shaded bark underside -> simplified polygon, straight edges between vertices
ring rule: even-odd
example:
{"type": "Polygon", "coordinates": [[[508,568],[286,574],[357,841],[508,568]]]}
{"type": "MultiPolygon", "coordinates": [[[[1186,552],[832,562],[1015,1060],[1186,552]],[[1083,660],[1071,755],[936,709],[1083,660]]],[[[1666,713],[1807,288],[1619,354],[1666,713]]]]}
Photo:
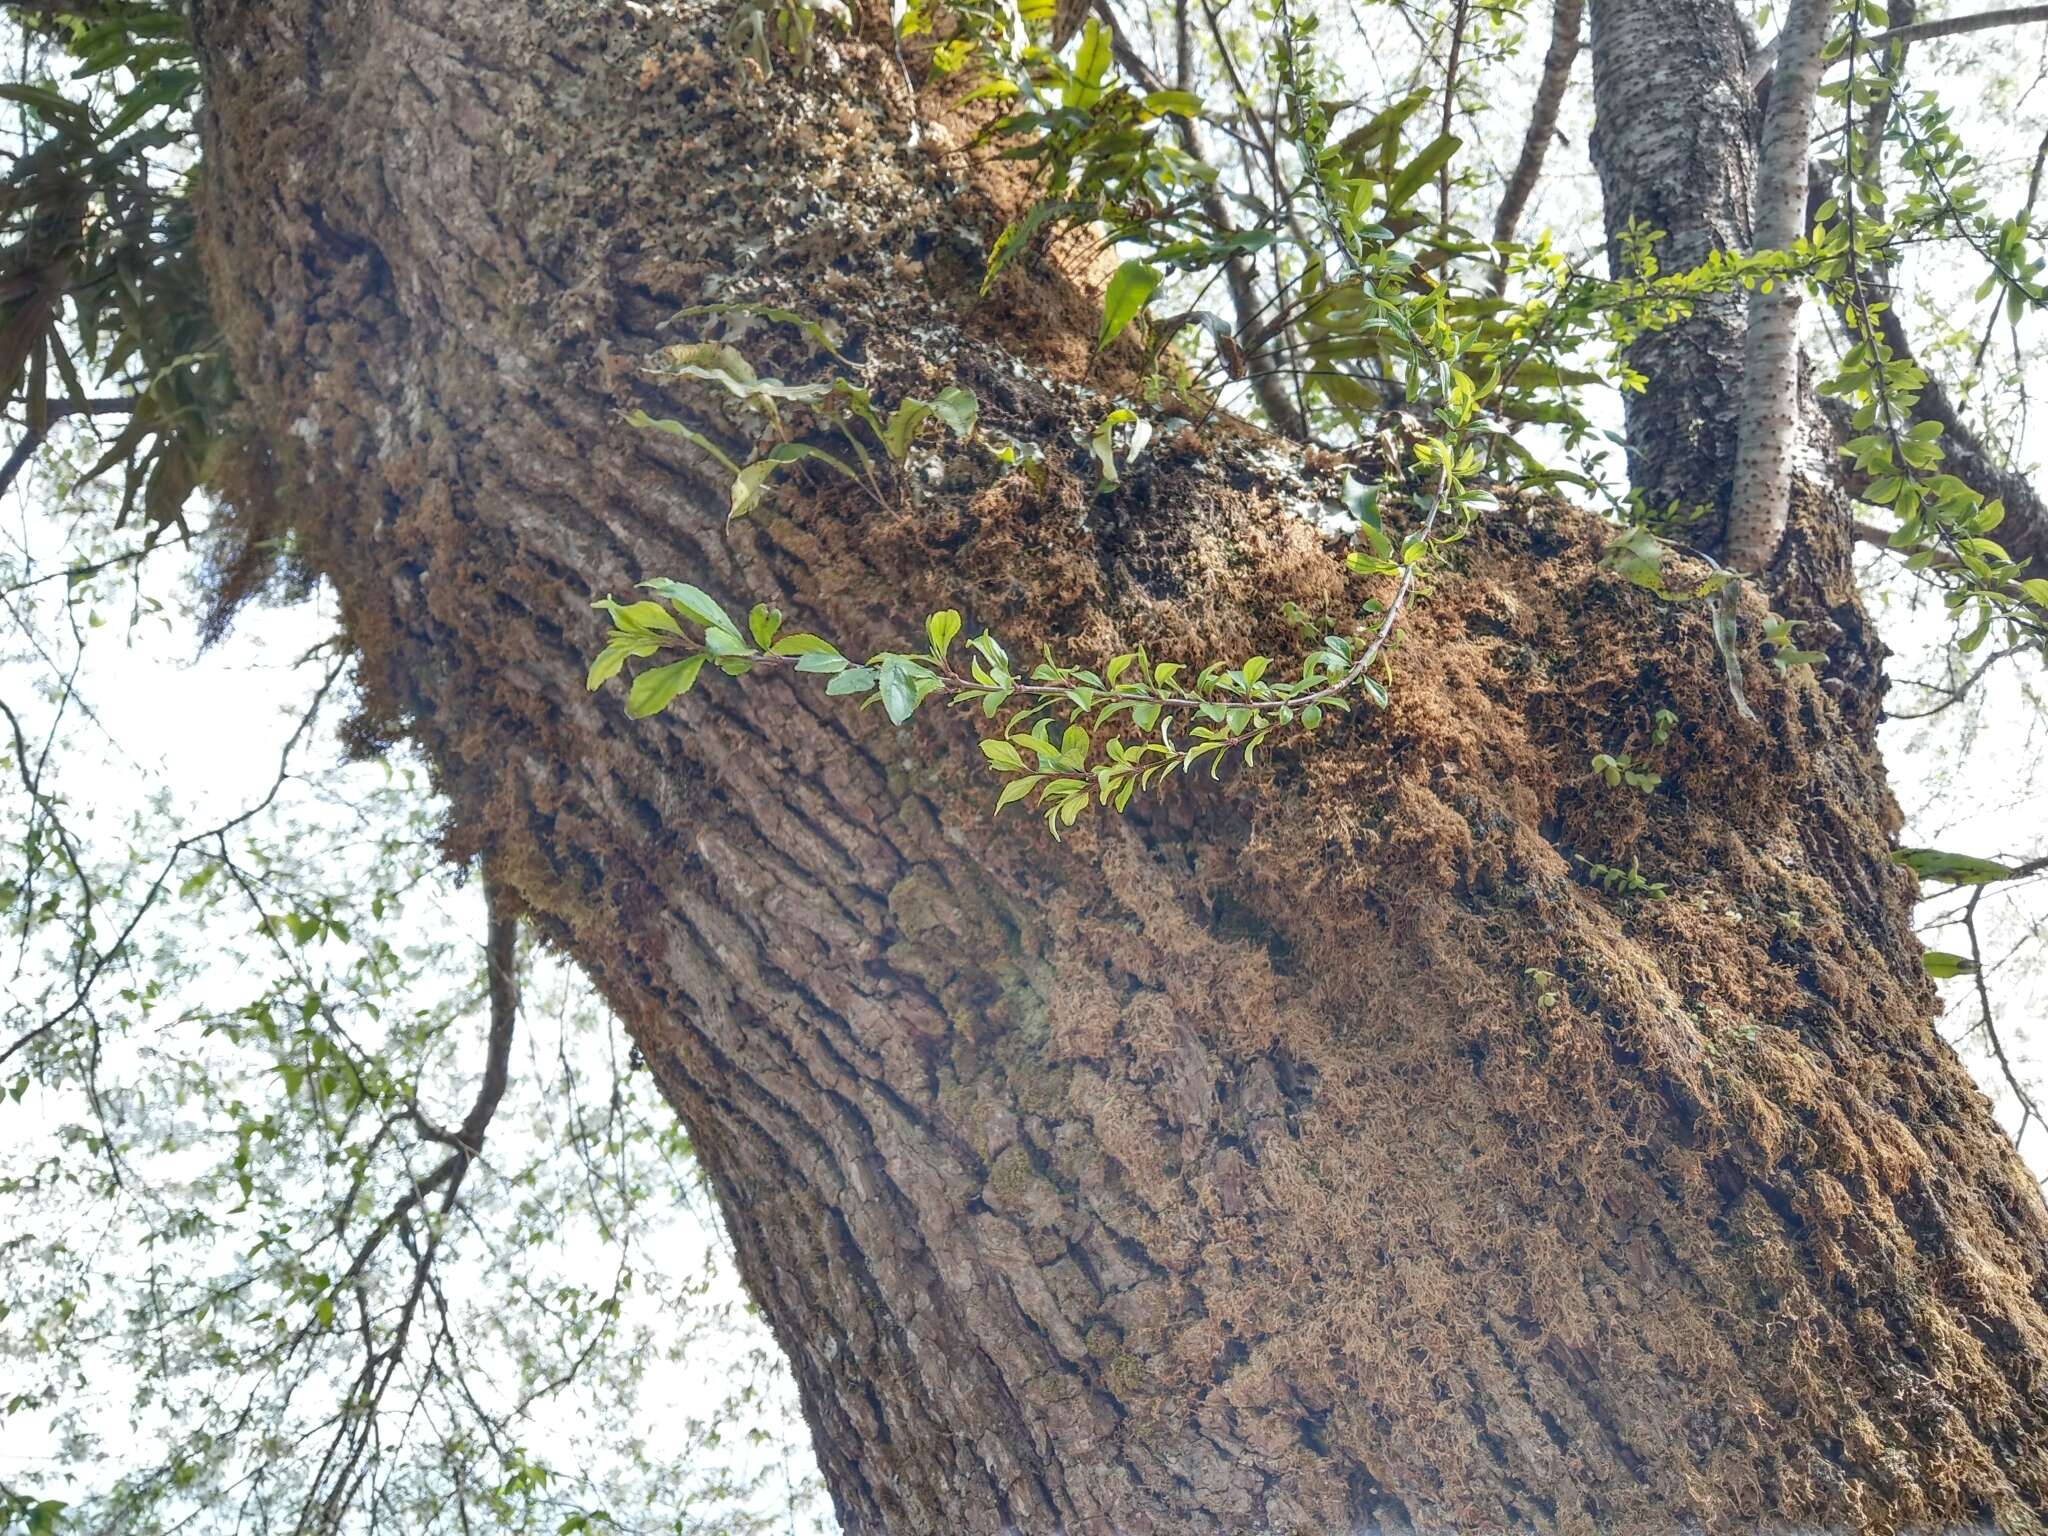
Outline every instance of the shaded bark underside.
{"type": "MultiPolygon", "coordinates": [[[[694,1132],[753,1287],[790,1354],[838,1512],[852,1531],[1665,1530],[1796,1520],[1869,1528],[1971,1520],[2036,1531],[2048,1506],[2048,1215],[1977,1092],[1932,1029],[1904,875],[1885,858],[1894,812],[1870,746],[1812,681],[1748,672],[1758,725],[1734,717],[1703,621],[1598,571],[1590,519],[1516,499],[1431,590],[1399,649],[1396,708],[1313,753],[1221,784],[1177,783],[1145,813],[1079,829],[1057,849],[1027,821],[995,821],[961,721],[896,730],[780,677],[706,680],[677,712],[638,726],[582,684],[594,595],[654,573],[698,581],[732,605],[765,598],[854,649],[906,641],[924,608],[952,602],[1026,655],[1047,639],[1078,660],[1138,641],[1191,660],[1293,649],[1280,604],[1345,618],[1369,591],[1297,514],[1337,492],[1241,436],[1164,443],[1115,496],[1092,498],[1084,442],[1106,402],[1081,384],[1095,309],[1048,267],[1027,267],[975,304],[990,209],[1014,194],[935,103],[913,149],[892,49],[832,43],[806,80],[752,78],[701,14],[573,0],[203,0],[209,272],[279,492],[341,598],[374,714],[422,743],[451,801],[451,851],[476,853],[606,991],[694,1132]],[[890,513],[823,482],[730,531],[704,456],[618,422],[622,406],[686,417],[743,452],[748,437],[710,396],[654,390],[634,372],[683,304],[746,297],[831,317],[884,399],[965,383],[996,427],[1046,448],[1049,482],[922,448],[890,513]],[[1589,752],[1645,747],[1654,709],[1681,717],[1655,797],[1587,779],[1589,752]],[[1574,855],[1671,882],[1671,900],[1618,902],[1573,879],[1574,855]]],[[[757,326],[739,340],[764,373],[805,369],[793,336],[757,326]]]]}

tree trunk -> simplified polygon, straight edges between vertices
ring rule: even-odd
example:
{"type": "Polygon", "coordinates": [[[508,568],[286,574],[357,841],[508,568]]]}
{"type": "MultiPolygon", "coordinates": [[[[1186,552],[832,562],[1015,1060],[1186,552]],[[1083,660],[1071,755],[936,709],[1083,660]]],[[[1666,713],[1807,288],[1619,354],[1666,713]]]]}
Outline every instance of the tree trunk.
{"type": "MultiPolygon", "coordinates": [[[[1758,182],[1757,116],[1748,45],[1731,0],[1600,0],[1590,7],[1596,120],[1590,148],[1601,184],[1611,263],[1619,272],[1630,227],[1662,234],[1651,248],[1662,271],[1696,267],[1717,251],[1736,256],[1751,251],[1758,182]]],[[[1738,559],[1729,547],[1731,479],[1736,470],[1748,368],[1748,299],[1739,290],[1696,298],[1689,319],[1638,338],[1628,356],[1648,386],[1625,395],[1629,480],[1664,532],[1718,559],[1738,559]]],[[[1823,413],[1799,354],[1786,521],[1777,523],[1770,569],[1748,549],[1744,569],[1768,582],[1772,607],[1800,624],[1799,642],[1826,655],[1826,683],[1853,729],[1867,733],[1879,717],[1886,649],[1866,621],[1850,556],[1850,515],[1840,475],[1835,430],[1823,413]]]]}
{"type": "MultiPolygon", "coordinates": [[[[451,800],[450,851],[476,854],[604,988],[694,1134],[754,1290],[789,1352],[839,1513],[849,1531],[913,1533],[1739,1529],[1764,1520],[1865,1529],[1967,1521],[2037,1531],[2048,1508],[2048,1213],[1979,1095],[1934,1031],[1878,761],[1820,688],[1748,668],[1756,724],[1733,714],[1704,620],[1600,571],[1594,520],[1513,493],[1407,625],[1395,705],[1312,752],[1212,784],[1198,776],[1053,844],[1029,818],[997,819],[963,719],[893,728],[787,676],[709,677],[675,711],[643,724],[583,686],[596,595],[653,574],[695,580],[731,605],[765,599],[852,649],[908,642],[924,609],[954,603],[1021,653],[1094,659],[1136,641],[1196,662],[1291,646],[1283,602],[1343,618],[1369,590],[1297,513],[1338,489],[1241,436],[1167,441],[1100,499],[1085,448],[1123,365],[1089,361],[1095,302],[1049,265],[1025,263],[979,303],[980,251],[1016,186],[937,98],[913,140],[898,57],[877,24],[764,81],[733,57],[708,9],[556,0],[202,0],[195,16],[208,76],[204,237],[219,313],[304,549],[337,586],[375,724],[416,738],[451,800]],[[828,478],[727,529],[724,477],[698,450],[621,423],[622,406],[683,417],[743,454],[747,437],[714,394],[655,389],[635,368],[658,345],[743,321],[669,318],[684,304],[745,299],[827,317],[883,401],[956,383],[976,391],[986,424],[1044,449],[1049,478],[920,448],[887,513],[828,478]],[[1591,750],[1645,747],[1656,708],[1679,714],[1656,795],[1606,789],[1585,772],[1591,750]],[[1639,868],[1670,897],[1605,895],[1574,860],[1639,868]]],[[[762,372],[802,376],[797,334],[758,324],[737,341],[762,372]]]]}
{"type": "MultiPolygon", "coordinates": [[[[1731,564],[1751,574],[1770,570],[1787,523],[1801,422],[1799,325],[1801,290],[1798,281],[1782,281],[1753,291],[1749,296],[1735,465],[1726,544],[1731,564]]],[[[1760,152],[1755,225],[1756,251],[1789,250],[1806,231],[1809,152],[1814,102],[1823,67],[1823,54],[1834,9],[1831,0],[1792,0],[1778,47],[1760,152]]]]}
{"type": "MultiPolygon", "coordinates": [[[[1590,147],[1601,185],[1612,266],[1623,269],[1623,234],[1633,223],[1664,235],[1652,249],[1663,271],[1684,271],[1718,251],[1738,256],[1750,251],[1757,174],[1756,107],[1748,84],[1744,36],[1730,0],[1602,0],[1592,6],[1591,43],[1596,119],[1590,147]]],[[[1645,391],[1626,396],[1630,479],[1653,510],[1705,511],[1697,542],[1718,550],[1735,454],[1744,353],[1745,298],[1740,292],[1700,299],[1689,322],[1651,333],[1632,346],[1629,362],[1649,380],[1645,391]]]]}

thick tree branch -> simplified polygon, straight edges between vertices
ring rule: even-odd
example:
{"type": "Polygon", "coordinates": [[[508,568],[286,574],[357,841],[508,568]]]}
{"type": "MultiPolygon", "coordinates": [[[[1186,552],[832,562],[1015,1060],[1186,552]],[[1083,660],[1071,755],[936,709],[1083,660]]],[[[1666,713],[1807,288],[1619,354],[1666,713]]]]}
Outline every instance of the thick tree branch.
{"type": "MultiPolygon", "coordinates": [[[[893,733],[873,712],[845,717],[765,668],[744,692],[706,683],[679,714],[638,722],[585,690],[587,593],[670,572],[867,644],[950,600],[1028,645],[1227,653],[1289,612],[1352,612],[1360,594],[1303,519],[1301,476],[1268,472],[1272,445],[1217,434],[1099,499],[1061,463],[1102,412],[1087,388],[1095,314],[1056,280],[1007,288],[997,334],[968,261],[905,280],[901,252],[961,202],[960,175],[926,156],[872,155],[896,82],[888,49],[847,50],[843,70],[756,74],[727,59],[697,7],[371,6],[344,35],[312,0],[199,8],[208,81],[209,257],[250,410],[315,471],[294,518],[365,647],[365,689],[437,765],[455,839],[506,870],[535,919],[598,977],[697,1144],[753,1289],[789,1350],[842,1524],[857,1532],[1834,1525],[2034,1509],[2039,1470],[2011,1449],[2043,1421],[2029,1366],[2048,1214],[1932,1035],[1875,759],[1815,691],[1756,676],[1760,726],[1729,720],[1704,618],[1597,598],[1609,576],[1553,547],[1594,533],[1563,509],[1483,521],[1419,618],[1412,698],[1312,764],[1317,792],[1282,799],[1249,774],[1049,846],[986,814],[987,786],[958,715],[893,733]],[[727,486],[693,449],[619,424],[636,403],[721,431],[723,399],[587,366],[595,348],[645,357],[634,294],[718,297],[739,272],[749,301],[798,308],[829,292],[880,391],[970,384],[992,429],[1047,448],[1048,472],[941,485],[883,518],[835,486],[783,517],[726,526],[727,486]],[[1656,707],[1721,722],[1641,851],[1701,901],[1668,936],[1574,883],[1559,834],[1628,858],[1546,759],[1583,739],[1564,699],[1593,697],[1616,728],[1656,707]],[[1910,1377],[1901,1343],[1852,1319],[1918,1305],[1961,1338],[1976,1319],[1938,1287],[1965,1242],[2011,1299],[2011,1337],[1964,1379],[1910,1377]],[[1778,968],[1730,900],[1797,858],[1812,966],[1778,968]],[[471,157],[442,132],[479,77],[540,137],[471,157]],[[1826,1173],[1784,1138],[1780,1079],[1794,1065],[1844,1148],[1826,1173]],[[1493,642],[1507,594],[1556,680],[1537,700],[1493,642]],[[693,61],[653,135],[638,65],[651,52],[693,61]],[[1941,1213],[1861,1194],[1903,1146],[1902,1187],[1943,1191],[1941,1213]],[[510,187],[519,216],[549,220],[546,268],[503,237],[510,187]],[[807,213],[735,192],[763,180],[838,190],[807,213]],[[1554,1018],[1531,1017],[1533,969],[1562,979],[1554,1018]],[[1758,754],[1787,760],[1785,794],[1755,793],[1758,754]],[[1785,1353],[1794,1314],[1831,1348],[1785,1353]],[[1669,1425],[1730,1426],[1677,1449],[1669,1425]],[[319,315],[320,350],[279,319],[319,315]],[[1981,1436],[1957,1403],[2013,1431],[1981,1436]],[[421,47],[421,13],[452,35],[421,47]]],[[[1723,0],[1693,6],[1695,50],[1672,47],[1674,0],[1644,0],[1607,47],[1607,178],[1681,250],[1746,248],[1746,232],[1659,193],[1723,151],[1715,195],[1747,192],[1747,108],[1723,0]],[[1704,112],[1675,95],[1711,78],[1704,112]]]]}
{"type": "MultiPolygon", "coordinates": [[[[1896,25],[1865,40],[1869,48],[1882,51],[1894,44],[1904,45],[2001,27],[2029,24],[2048,21],[2048,5],[2006,7],[1995,11],[1896,25]]],[[[1783,36],[1754,53],[1751,66],[1751,85],[1757,89],[1762,88],[1774,67],[1783,36]]]]}
{"type": "MultiPolygon", "coordinates": [[[[2029,1085],[2018,1075],[1997,1025],[1987,981],[1982,942],[1976,919],[1978,906],[1989,886],[1976,885],[1964,909],[1962,920],[1970,948],[1971,974],[1980,1015],[1972,1032],[1981,1034],[1998,1067],[2005,1084],[2021,1108],[2021,1119],[2013,1134],[2016,1145],[2022,1142],[2030,1126],[2044,1118],[2029,1085]]],[[[2026,878],[2048,867],[2048,858],[2037,858],[2017,867],[2012,878],[2026,878]]]]}
{"type": "MultiPolygon", "coordinates": [[[[1943,432],[1942,444],[1948,455],[1944,467],[1983,494],[2003,500],[2006,518],[1990,535],[2003,545],[2014,560],[2029,566],[2028,575],[2048,574],[2048,508],[2029,479],[2006,465],[1960,415],[1943,384],[1930,373],[1913,412],[1915,420],[1939,422],[1943,432]]],[[[1893,306],[1886,306],[1878,315],[1881,332],[1897,358],[1910,361],[1913,355],[1907,334],[1893,306]]]]}
{"type": "Polygon", "coordinates": [[[489,1017],[484,1068],[477,1094],[458,1132],[436,1130],[415,1108],[411,1116],[426,1137],[452,1148],[426,1176],[414,1180],[360,1244],[335,1289],[355,1287],[365,1359],[305,1499],[308,1513],[320,1502],[320,1529],[335,1528],[357,1496],[366,1459],[373,1455],[376,1414],[403,1360],[413,1323],[425,1296],[439,1294],[435,1269],[448,1217],[455,1209],[465,1177],[479,1156],[485,1135],[509,1083],[509,1056],[518,1014],[515,907],[504,887],[486,874],[489,915],[485,952],[489,1017]],[[395,1233],[412,1261],[395,1322],[381,1346],[372,1325],[368,1288],[362,1281],[376,1255],[395,1233]],[[414,1223],[436,1195],[422,1241],[414,1223]]]}
{"type": "MultiPolygon", "coordinates": [[[[1919,364],[1900,312],[1890,272],[1880,266],[1869,278],[1878,302],[1873,306],[1880,333],[1895,360],[1918,367],[1926,381],[1910,413],[1914,422],[1934,422],[1942,428],[1946,468],[1982,494],[2002,500],[2007,513],[1994,537],[2032,576],[2048,572],[2048,508],[2031,482],[1988,446],[1960,414],[1941,380],[1919,364]]],[[[1896,92],[1886,91],[1868,106],[1862,130],[1865,143],[1876,145],[1884,130],[1896,92]]],[[[1848,403],[1825,396],[1821,404],[1838,445],[1857,435],[1848,403]]],[[[1889,0],[1890,30],[1881,37],[1904,38],[1915,31],[1916,0],[1889,0]]],[[[1837,190],[1829,174],[1816,165],[1810,172],[1807,219],[1810,225],[1816,208],[1837,190]]],[[[1838,458],[1836,475],[1850,495],[1861,494],[1870,479],[1838,458]]],[[[1882,546],[1889,542],[1886,532],[1861,522],[1854,527],[1857,537],[1882,546]]],[[[2037,157],[2025,205],[2030,211],[2038,191],[2041,162],[2037,157]]],[[[1896,81],[1904,52],[1885,67],[1896,81]]]]}

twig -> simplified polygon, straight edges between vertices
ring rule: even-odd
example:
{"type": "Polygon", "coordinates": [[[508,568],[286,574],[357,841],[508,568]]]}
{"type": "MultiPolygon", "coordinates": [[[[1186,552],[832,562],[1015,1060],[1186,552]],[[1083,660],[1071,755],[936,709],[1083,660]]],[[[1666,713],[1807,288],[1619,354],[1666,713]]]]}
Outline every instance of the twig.
{"type": "MultiPolygon", "coordinates": [[[[1492,239],[1497,247],[1512,242],[1521,216],[1539,180],[1549,145],[1557,130],[1557,122],[1572,66],[1579,51],[1584,0],[1553,0],[1552,33],[1529,122],[1515,167],[1506,185],[1495,221],[1492,239]]],[[[1496,258],[1491,285],[1496,295],[1504,293],[1507,278],[1505,258],[1496,258]]]]}

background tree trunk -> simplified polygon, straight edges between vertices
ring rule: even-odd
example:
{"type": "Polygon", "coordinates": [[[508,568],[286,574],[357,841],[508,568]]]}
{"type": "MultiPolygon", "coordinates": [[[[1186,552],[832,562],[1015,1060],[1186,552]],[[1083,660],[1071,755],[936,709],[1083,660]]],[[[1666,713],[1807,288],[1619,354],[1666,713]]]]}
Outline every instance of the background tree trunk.
{"type": "MultiPolygon", "coordinates": [[[[1729,0],[1601,0],[1591,7],[1591,45],[1596,121],[1590,147],[1601,185],[1611,264],[1622,270],[1624,232],[1634,223],[1664,235],[1652,248],[1662,271],[1685,271],[1719,251],[1738,256],[1751,250],[1757,171],[1757,114],[1741,23],[1729,0]]],[[[1630,363],[1649,380],[1646,391],[1626,396],[1630,479],[1653,511],[1709,509],[1697,542],[1718,549],[1735,452],[1744,352],[1746,296],[1739,292],[1700,300],[1689,323],[1644,335],[1630,350],[1630,363]]]]}
{"type": "MultiPolygon", "coordinates": [[[[1758,170],[1758,119],[1750,47],[1735,7],[1726,0],[1598,0],[1590,7],[1596,122],[1590,148],[1600,178],[1611,265],[1622,269],[1625,233],[1632,225],[1664,234],[1651,248],[1662,271],[1684,271],[1720,252],[1741,255],[1753,249],[1758,170]]],[[[1697,298],[1685,322],[1647,333],[1630,348],[1629,359],[1648,387],[1624,395],[1630,483],[1667,533],[1718,559],[1728,559],[1730,497],[1744,404],[1749,299],[1741,289],[1697,298]]],[[[1787,525],[1766,576],[1773,608],[1798,622],[1801,646],[1825,653],[1827,682],[1853,729],[1868,733],[1879,719],[1886,648],[1866,620],[1850,555],[1851,520],[1835,454],[1836,435],[1811,388],[1800,353],[1787,525]]]]}
{"type": "MultiPolygon", "coordinates": [[[[1801,284],[1781,282],[1749,294],[1735,464],[1726,543],[1729,559],[1736,568],[1753,574],[1768,571],[1782,542],[1792,491],[1794,462],[1801,435],[1800,334],[1801,284]]],[[[1756,251],[1789,250],[1806,231],[1809,157],[1815,96],[1823,70],[1823,54],[1834,10],[1830,0],[1791,0],[1778,43],[1760,148],[1754,236],[1756,251]]]]}
{"type": "MultiPolygon", "coordinates": [[[[1167,442],[1112,497],[1094,498],[1085,442],[1123,365],[1089,360],[1094,300],[1039,262],[975,301],[986,237],[1017,187],[935,100],[912,147],[903,78],[884,32],[825,45],[807,77],[760,80],[720,42],[718,15],[572,0],[199,0],[207,76],[205,236],[212,283],[275,482],[360,647],[373,729],[414,735],[452,801],[451,852],[475,853],[606,990],[695,1136],[753,1287],[790,1354],[841,1519],[863,1533],[1737,1529],[1763,1519],[1869,1528],[1965,1520],[2035,1531],[2048,1511],[2048,1214],[1984,1104],[1935,1032],[1878,762],[1816,685],[1748,670],[1758,724],[1734,716],[1703,621],[1599,571],[1593,520],[1512,494],[1408,626],[1395,708],[1309,755],[1214,785],[1197,780],[1055,845],[1028,819],[994,821],[964,721],[892,729],[784,676],[708,680],[677,711],[641,725],[582,687],[594,595],[655,573],[696,580],[732,605],[765,598],[854,649],[908,640],[925,608],[954,603],[1021,652],[1097,657],[1136,641],[1196,660],[1292,647],[1283,602],[1344,619],[1368,591],[1296,513],[1338,489],[1237,438],[1167,442]],[[830,319],[884,400],[957,382],[977,392],[988,424],[1045,450],[1048,480],[922,449],[888,513],[830,481],[726,530],[722,478],[698,451],[621,424],[622,406],[683,416],[744,454],[749,435],[711,395],[654,390],[635,370],[691,302],[781,302],[830,319]],[[1654,709],[1680,715],[1658,795],[1606,790],[1585,773],[1590,750],[1644,745],[1654,709]],[[1579,857],[1670,882],[1669,899],[1614,899],[1573,878],[1579,857]]],[[[815,368],[792,333],[760,325],[737,340],[764,373],[815,368]]]]}

